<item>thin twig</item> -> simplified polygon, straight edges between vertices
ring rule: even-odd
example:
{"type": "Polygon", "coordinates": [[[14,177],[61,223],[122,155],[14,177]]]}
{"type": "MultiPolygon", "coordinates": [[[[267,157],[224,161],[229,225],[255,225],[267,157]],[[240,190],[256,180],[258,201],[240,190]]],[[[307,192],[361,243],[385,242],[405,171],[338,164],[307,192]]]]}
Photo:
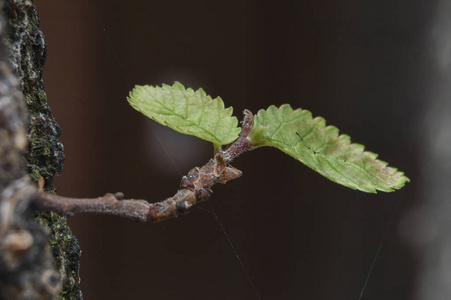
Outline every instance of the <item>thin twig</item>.
{"type": "Polygon", "coordinates": [[[244,152],[252,149],[248,141],[247,142],[247,137],[249,133],[252,129],[254,120],[252,112],[246,109],[245,109],[243,113],[244,114],[244,118],[242,122],[241,132],[239,138],[229,147],[223,152],[224,156],[224,160],[228,163],[244,152]]]}
{"type": "Polygon", "coordinates": [[[196,203],[208,200],[212,192],[211,188],[217,183],[225,183],[241,176],[242,172],[228,165],[231,161],[242,153],[251,149],[246,139],[253,125],[253,114],[249,111],[245,109],[244,114],[245,115],[240,136],[232,145],[225,150],[220,150],[210,161],[200,168],[196,167],[191,170],[186,176],[183,176],[180,185],[180,190],[172,197],[160,202],[154,203],[150,203],[145,200],[126,199],[122,193],[106,194],[102,197],[94,198],[72,198],[49,194],[43,191],[44,182],[41,177],[39,184],[38,198],[40,199],[40,208],[43,210],[50,210],[65,216],[71,216],[77,213],[109,214],[127,218],[140,222],[145,222],[150,221],[155,223],[170,218],[176,217],[189,211],[196,203]]]}

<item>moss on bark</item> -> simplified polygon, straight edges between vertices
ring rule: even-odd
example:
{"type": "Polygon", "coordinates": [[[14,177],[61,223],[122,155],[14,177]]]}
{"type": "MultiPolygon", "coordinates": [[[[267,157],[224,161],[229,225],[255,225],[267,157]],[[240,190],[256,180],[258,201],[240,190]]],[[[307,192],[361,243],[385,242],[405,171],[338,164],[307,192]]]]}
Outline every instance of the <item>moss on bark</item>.
{"type": "MultiPolygon", "coordinates": [[[[65,157],[63,146],[60,140],[61,129],[53,117],[47,99],[42,78],[43,70],[46,57],[46,44],[44,35],[39,27],[39,13],[35,7],[33,1],[25,0],[6,0],[3,10],[10,27],[10,33],[5,41],[10,50],[10,60],[14,74],[16,75],[20,82],[19,86],[23,93],[29,113],[29,123],[27,128],[28,148],[26,153],[27,167],[30,178],[36,181],[40,177],[44,177],[46,184],[45,189],[49,192],[56,192],[52,184],[54,176],[62,171],[65,157]]],[[[82,295],[79,288],[79,263],[81,251],[78,241],[72,234],[66,222],[66,218],[50,212],[40,214],[37,218],[40,223],[50,230],[50,246],[54,257],[54,261],[61,274],[63,287],[58,296],[62,299],[81,299],[82,295]]]]}

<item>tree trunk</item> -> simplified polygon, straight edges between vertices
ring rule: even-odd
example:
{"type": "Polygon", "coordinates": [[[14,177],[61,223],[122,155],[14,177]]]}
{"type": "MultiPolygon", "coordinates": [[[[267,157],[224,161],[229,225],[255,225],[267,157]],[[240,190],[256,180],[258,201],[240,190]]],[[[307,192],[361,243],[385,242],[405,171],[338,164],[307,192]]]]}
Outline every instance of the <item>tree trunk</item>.
{"type": "Polygon", "coordinates": [[[46,181],[46,192],[54,192],[53,177],[62,171],[64,160],[63,146],[59,139],[61,130],[52,115],[47,102],[42,76],[46,55],[46,45],[44,36],[39,27],[39,14],[32,1],[9,0],[4,2],[0,0],[2,11],[0,18],[0,157],[0,299],[25,299],[52,298],[81,299],[82,295],[79,288],[79,271],[80,249],[78,241],[72,234],[66,223],[66,218],[52,213],[44,213],[36,217],[33,207],[36,188],[33,182],[42,176],[46,181]]]}

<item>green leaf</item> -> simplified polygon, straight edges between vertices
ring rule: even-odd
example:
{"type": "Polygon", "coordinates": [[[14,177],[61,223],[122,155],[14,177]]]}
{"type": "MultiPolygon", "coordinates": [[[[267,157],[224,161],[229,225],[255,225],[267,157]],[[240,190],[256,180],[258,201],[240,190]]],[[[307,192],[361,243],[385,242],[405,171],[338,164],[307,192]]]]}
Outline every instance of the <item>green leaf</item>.
{"type": "Polygon", "coordinates": [[[266,110],[260,110],[254,119],[254,126],[248,137],[248,141],[253,147],[266,146],[272,146],[277,148],[333,181],[353,189],[357,189],[365,192],[374,193],[378,190],[386,192],[390,192],[403,187],[406,182],[410,181],[404,174],[395,168],[389,167],[387,163],[377,159],[377,154],[363,150],[365,146],[358,144],[351,144],[349,135],[339,135],[339,130],[333,126],[326,126],[324,118],[319,117],[313,118],[309,111],[300,109],[294,110],[287,103],[278,108],[272,105],[266,110]]]}
{"type": "Polygon", "coordinates": [[[231,117],[233,110],[232,106],[225,110],[223,100],[219,97],[213,99],[209,96],[201,89],[195,91],[190,88],[186,89],[181,83],[175,82],[172,86],[164,84],[161,87],[157,86],[135,86],[127,99],[132,107],[152,119],[181,133],[192,135],[211,142],[215,145],[215,149],[222,145],[228,144],[237,139],[241,129],[237,127],[238,121],[236,117],[231,117]]]}

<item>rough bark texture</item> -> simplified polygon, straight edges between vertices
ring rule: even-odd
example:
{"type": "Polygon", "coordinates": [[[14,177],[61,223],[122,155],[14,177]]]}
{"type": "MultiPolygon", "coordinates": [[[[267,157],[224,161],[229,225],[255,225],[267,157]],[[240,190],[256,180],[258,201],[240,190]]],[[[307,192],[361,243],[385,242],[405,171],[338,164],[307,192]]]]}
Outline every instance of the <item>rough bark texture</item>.
{"type": "Polygon", "coordinates": [[[78,274],[80,255],[79,243],[66,224],[66,218],[52,213],[44,213],[35,219],[33,206],[36,189],[29,179],[36,180],[42,176],[47,184],[45,191],[54,192],[54,188],[51,184],[54,175],[62,171],[64,160],[63,147],[59,139],[61,129],[55,121],[48,106],[42,76],[46,53],[45,37],[39,27],[39,14],[32,1],[9,0],[0,2],[2,9],[0,28],[2,42],[0,56],[0,211],[0,297],[7,299],[25,299],[56,298],[57,292],[61,288],[57,297],[67,299],[81,299],[78,274]],[[24,153],[27,161],[23,159],[24,153]]]}

